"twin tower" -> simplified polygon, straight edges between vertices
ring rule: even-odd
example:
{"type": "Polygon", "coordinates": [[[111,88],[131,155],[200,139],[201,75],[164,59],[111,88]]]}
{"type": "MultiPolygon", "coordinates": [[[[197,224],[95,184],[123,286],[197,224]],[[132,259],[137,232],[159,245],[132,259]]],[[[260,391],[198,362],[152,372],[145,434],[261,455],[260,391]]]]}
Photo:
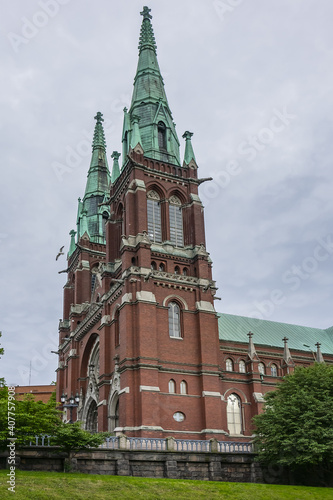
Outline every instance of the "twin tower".
{"type": "Polygon", "coordinates": [[[212,263],[206,250],[203,207],[198,194],[198,168],[191,141],[192,132],[186,131],[183,136],[185,142],[184,159],[180,159],[179,142],[156,56],[156,44],[151,21],[150,8],[144,7],[139,43],[139,57],[130,109],[124,109],[121,154],[115,150],[111,155],[113,163],[111,176],[108,165],[102,115],[98,111],[92,147],[92,155],[84,198],[79,200],[76,231],[72,230],[68,258],[67,281],[64,287],[64,312],[59,327],[59,365],[57,371],[57,400],[76,395],[78,404],[72,417],[83,421],[85,428],[91,431],[121,431],[130,436],[164,437],[170,435],[182,437],[207,439],[224,435],[226,426],[220,395],[218,319],[214,308],[215,283],[212,279],[212,263]]]}

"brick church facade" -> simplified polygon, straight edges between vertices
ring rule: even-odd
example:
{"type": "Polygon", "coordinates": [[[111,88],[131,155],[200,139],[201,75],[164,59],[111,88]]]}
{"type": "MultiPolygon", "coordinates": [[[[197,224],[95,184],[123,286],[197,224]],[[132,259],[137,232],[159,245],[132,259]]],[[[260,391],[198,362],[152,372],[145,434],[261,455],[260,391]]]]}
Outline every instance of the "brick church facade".
{"type": "Polygon", "coordinates": [[[63,317],[59,326],[59,363],[57,371],[57,401],[64,395],[78,394],[80,400],[72,416],[82,421],[87,430],[124,432],[127,436],[160,437],[172,436],[194,439],[248,440],[252,433],[251,418],[262,409],[264,393],[273,389],[279,379],[298,365],[307,366],[315,360],[333,362],[333,328],[321,330],[217,313],[214,306],[216,287],[212,277],[212,264],[205,242],[204,210],[197,189],[205,179],[200,179],[191,139],[193,134],[187,130],[182,136],[185,142],[184,159],[180,159],[179,142],[157,60],[156,47],[149,8],[144,7],[139,44],[139,58],[130,108],[125,110],[122,138],[122,155],[115,150],[111,155],[113,162],[111,175],[108,164],[102,114],[97,112],[91,160],[84,197],[78,201],[77,230],[72,230],[65,284],[63,317]],[[317,352],[310,350],[317,342],[317,352]]]}

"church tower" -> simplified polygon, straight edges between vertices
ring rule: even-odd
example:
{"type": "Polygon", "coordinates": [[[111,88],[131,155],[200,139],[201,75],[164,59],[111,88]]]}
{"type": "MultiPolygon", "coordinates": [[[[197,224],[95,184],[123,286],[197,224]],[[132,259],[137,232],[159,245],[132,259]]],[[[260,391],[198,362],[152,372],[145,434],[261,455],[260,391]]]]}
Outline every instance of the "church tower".
{"type": "Polygon", "coordinates": [[[203,180],[198,178],[198,167],[192,145],[192,132],[186,131],[182,136],[185,143],[183,160],[180,159],[179,142],[157,59],[157,49],[148,7],[144,7],[139,43],[139,57],[130,108],[125,108],[122,138],[122,154],[114,150],[112,154],[113,163],[111,177],[108,168],[101,112],[97,113],[92,155],[84,199],[79,200],[76,242],[75,232],[71,230],[71,244],[68,256],[68,279],[64,289],[64,318],[60,323],[59,363],[57,385],[58,397],[78,393],[80,399],[77,416],[89,430],[124,432],[128,436],[166,437],[170,435],[205,439],[223,436],[220,385],[218,323],[214,305],[215,283],[212,279],[212,263],[206,249],[203,207],[198,194],[198,187],[203,180]]]}

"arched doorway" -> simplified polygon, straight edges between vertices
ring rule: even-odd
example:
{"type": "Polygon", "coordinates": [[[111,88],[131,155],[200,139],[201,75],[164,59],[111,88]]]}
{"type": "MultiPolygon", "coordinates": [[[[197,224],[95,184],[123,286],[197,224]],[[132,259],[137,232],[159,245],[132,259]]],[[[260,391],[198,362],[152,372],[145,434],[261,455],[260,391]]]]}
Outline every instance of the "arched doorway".
{"type": "Polygon", "coordinates": [[[98,414],[96,401],[92,400],[90,404],[87,412],[86,423],[86,430],[87,430],[92,433],[96,433],[98,429],[98,422],[97,418],[98,414]]]}

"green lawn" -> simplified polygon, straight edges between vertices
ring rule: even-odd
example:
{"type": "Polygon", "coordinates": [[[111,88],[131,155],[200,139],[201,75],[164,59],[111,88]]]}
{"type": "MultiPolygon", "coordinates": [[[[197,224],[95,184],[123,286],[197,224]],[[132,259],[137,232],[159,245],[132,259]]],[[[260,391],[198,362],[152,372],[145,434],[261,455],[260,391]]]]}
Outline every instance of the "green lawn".
{"type": "Polygon", "coordinates": [[[161,479],[149,479],[141,478],[97,475],[54,473],[16,471],[16,484],[15,495],[6,489],[10,486],[6,484],[8,471],[0,470],[0,499],[13,498],[20,500],[59,499],[63,500],[86,499],[101,500],[112,498],[121,498],[125,500],[137,499],[152,500],[158,499],[169,500],[209,499],[254,500],[324,500],[333,498],[333,489],[289,486],[275,486],[259,484],[239,483],[231,483],[161,479]]]}

